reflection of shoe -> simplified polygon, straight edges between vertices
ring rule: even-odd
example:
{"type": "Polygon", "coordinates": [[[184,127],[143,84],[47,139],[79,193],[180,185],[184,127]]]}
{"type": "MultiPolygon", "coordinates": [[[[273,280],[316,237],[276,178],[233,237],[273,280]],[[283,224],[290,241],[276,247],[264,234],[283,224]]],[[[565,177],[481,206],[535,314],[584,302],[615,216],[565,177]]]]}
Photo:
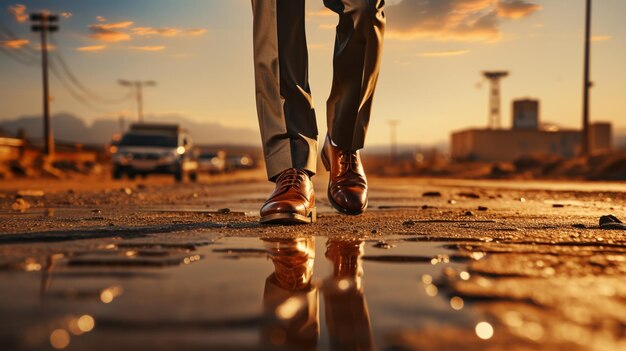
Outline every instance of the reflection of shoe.
{"type": "Polygon", "coordinates": [[[267,250],[274,265],[275,269],[273,276],[278,286],[291,291],[309,290],[310,286],[310,282],[313,272],[313,266],[315,254],[314,247],[314,239],[310,236],[309,238],[287,239],[271,239],[266,241],[267,250]]]}
{"type": "Polygon", "coordinates": [[[326,168],[330,173],[328,191],[328,197],[329,201],[334,208],[343,213],[350,215],[357,215],[362,213],[366,209],[368,200],[367,195],[367,181],[358,151],[345,151],[336,146],[333,146],[328,135],[327,135],[321,156],[322,161],[326,168]]]}
{"type": "Polygon", "coordinates": [[[311,180],[308,174],[305,170],[291,168],[280,173],[276,179],[276,188],[262,207],[260,211],[260,219],[261,223],[280,223],[287,224],[312,223],[316,221],[315,203],[315,199],[313,187],[311,180]]]}
{"type": "Polygon", "coordinates": [[[363,253],[363,241],[357,241],[329,240],[327,244],[327,248],[325,256],[332,261],[333,267],[333,276],[336,278],[350,278],[359,279],[362,274],[362,269],[359,260],[363,253]]]}

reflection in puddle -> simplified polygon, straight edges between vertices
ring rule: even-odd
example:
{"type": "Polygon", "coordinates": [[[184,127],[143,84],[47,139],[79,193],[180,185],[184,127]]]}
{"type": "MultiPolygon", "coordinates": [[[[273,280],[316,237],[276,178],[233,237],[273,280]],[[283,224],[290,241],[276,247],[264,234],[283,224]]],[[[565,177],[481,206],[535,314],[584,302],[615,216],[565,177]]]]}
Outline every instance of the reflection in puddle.
{"type": "Polygon", "coordinates": [[[390,348],[389,335],[397,331],[442,325],[471,330],[477,338],[488,339],[494,332],[490,324],[479,320],[468,303],[458,296],[447,296],[445,288],[437,285],[443,274],[467,281],[470,277],[452,251],[437,243],[397,240],[391,245],[378,246],[375,242],[331,240],[308,237],[293,239],[228,238],[197,244],[151,243],[131,240],[106,243],[94,251],[71,255],[53,254],[43,261],[29,260],[20,271],[0,271],[0,343],[12,350],[52,347],[58,349],[168,349],[175,348],[230,349],[365,350],[390,348]]]}

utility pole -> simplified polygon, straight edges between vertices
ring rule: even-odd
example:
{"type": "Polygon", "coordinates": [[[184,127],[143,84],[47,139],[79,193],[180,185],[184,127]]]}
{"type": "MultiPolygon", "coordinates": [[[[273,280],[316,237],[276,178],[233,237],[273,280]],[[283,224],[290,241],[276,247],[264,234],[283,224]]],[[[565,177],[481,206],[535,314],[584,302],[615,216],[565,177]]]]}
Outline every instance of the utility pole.
{"type": "Polygon", "coordinates": [[[589,156],[591,151],[590,138],[589,118],[590,110],[590,90],[592,86],[590,79],[591,42],[591,22],[592,0],[586,0],[586,12],[584,62],[583,107],[583,126],[581,152],[583,156],[589,156]]]}
{"type": "Polygon", "coordinates": [[[139,123],[143,123],[144,118],[143,113],[143,87],[151,87],[156,86],[156,81],[130,81],[121,79],[117,82],[122,86],[129,87],[133,89],[136,97],[138,119],[139,123]]]}
{"type": "Polygon", "coordinates": [[[387,122],[390,127],[390,138],[391,156],[392,160],[398,159],[397,158],[397,128],[401,121],[397,120],[390,120],[387,122]]]}
{"type": "Polygon", "coordinates": [[[54,143],[51,126],[50,115],[50,109],[49,105],[50,101],[48,70],[48,47],[47,32],[56,32],[59,28],[57,24],[55,24],[59,19],[57,15],[52,15],[45,12],[40,13],[35,13],[30,15],[30,20],[32,21],[31,30],[34,32],[40,32],[42,60],[43,92],[43,106],[44,128],[44,152],[48,160],[51,160],[54,156],[54,143]]]}

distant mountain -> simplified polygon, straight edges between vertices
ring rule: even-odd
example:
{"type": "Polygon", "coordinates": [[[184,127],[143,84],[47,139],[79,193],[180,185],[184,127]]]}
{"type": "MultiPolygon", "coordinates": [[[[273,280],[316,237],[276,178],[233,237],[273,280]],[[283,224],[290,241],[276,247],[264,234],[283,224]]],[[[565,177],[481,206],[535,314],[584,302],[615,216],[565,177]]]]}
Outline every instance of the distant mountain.
{"type": "MultiPolygon", "coordinates": [[[[255,128],[235,128],[227,127],[215,122],[209,122],[203,123],[190,120],[178,115],[145,116],[147,121],[159,123],[176,123],[189,130],[195,142],[199,144],[230,144],[256,146],[260,145],[260,137],[256,125],[256,119],[254,120],[255,128]]],[[[81,118],[69,113],[60,113],[52,116],[52,126],[55,139],[63,141],[90,144],[103,144],[111,140],[112,135],[120,131],[120,125],[118,120],[110,119],[99,119],[90,125],[86,124],[81,118]]],[[[21,129],[25,131],[29,139],[36,140],[41,139],[43,134],[42,118],[38,116],[23,116],[12,120],[0,121],[0,129],[14,136],[21,129]]]]}

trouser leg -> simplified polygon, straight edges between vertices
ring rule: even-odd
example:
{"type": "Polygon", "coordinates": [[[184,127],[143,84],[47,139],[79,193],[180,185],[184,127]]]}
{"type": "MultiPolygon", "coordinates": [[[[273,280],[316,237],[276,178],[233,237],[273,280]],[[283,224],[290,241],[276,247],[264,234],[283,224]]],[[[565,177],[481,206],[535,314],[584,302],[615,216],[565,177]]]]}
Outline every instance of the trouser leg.
{"type": "Polygon", "coordinates": [[[306,43],[304,20],[305,16],[305,0],[252,0],[254,20],[253,31],[257,110],[268,177],[270,180],[287,168],[301,168],[315,174],[317,155],[317,126],[308,80],[308,55],[306,43]]]}
{"type": "Polygon", "coordinates": [[[333,68],[334,72],[332,88],[327,104],[327,116],[328,130],[332,141],[345,150],[355,151],[363,147],[365,136],[370,118],[373,97],[380,69],[382,48],[385,25],[384,0],[324,0],[325,6],[339,14],[334,53],[333,68]]]}

